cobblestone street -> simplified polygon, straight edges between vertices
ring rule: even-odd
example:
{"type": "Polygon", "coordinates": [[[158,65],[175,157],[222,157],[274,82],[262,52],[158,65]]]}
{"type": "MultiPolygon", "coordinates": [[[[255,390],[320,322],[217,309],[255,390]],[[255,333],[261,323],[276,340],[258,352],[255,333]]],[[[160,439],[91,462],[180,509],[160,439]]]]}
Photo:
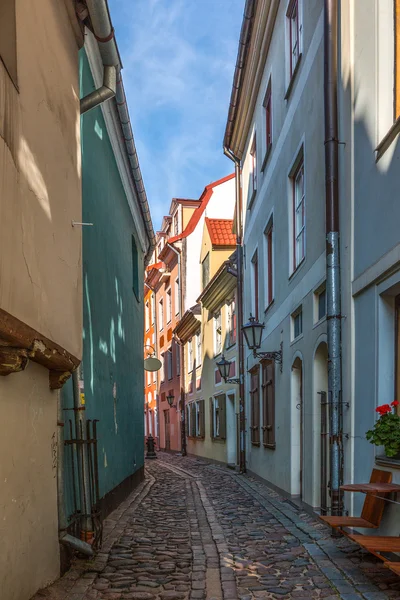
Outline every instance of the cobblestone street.
{"type": "Polygon", "coordinates": [[[283,599],[346,599],[384,600],[400,598],[400,580],[379,561],[345,539],[333,539],[326,527],[262,484],[248,476],[239,476],[235,472],[198,460],[159,453],[159,460],[146,462],[146,479],[105,523],[103,548],[95,560],[90,562],[78,560],[67,574],[52,586],[38,593],[34,600],[157,600],[212,600],[250,600],[254,598],[283,599]]]}

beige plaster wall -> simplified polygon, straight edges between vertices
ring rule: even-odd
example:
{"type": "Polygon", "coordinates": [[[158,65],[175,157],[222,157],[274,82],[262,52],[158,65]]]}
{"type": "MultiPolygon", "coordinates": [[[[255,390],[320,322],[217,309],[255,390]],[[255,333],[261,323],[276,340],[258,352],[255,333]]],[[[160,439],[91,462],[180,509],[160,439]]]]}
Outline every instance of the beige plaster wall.
{"type": "Polygon", "coordinates": [[[48,388],[48,370],[31,362],[24,372],[0,378],[0,536],[1,542],[0,579],[0,597],[6,600],[28,600],[37,590],[57,578],[59,571],[59,560],[56,475],[57,395],[48,388]]]}
{"type": "Polygon", "coordinates": [[[16,4],[18,91],[14,86],[0,60],[0,307],[18,318],[65,348],[76,357],[81,358],[82,317],[81,260],[81,228],[71,226],[71,220],[81,221],[81,184],[78,62],[78,46],[64,2],[19,0],[16,4]]]}

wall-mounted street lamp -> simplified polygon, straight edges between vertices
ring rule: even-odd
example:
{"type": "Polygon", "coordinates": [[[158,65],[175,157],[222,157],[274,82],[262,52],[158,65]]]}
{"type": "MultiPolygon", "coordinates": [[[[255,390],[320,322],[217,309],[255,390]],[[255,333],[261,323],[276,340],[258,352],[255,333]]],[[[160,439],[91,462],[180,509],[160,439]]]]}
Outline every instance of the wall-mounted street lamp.
{"type": "Polygon", "coordinates": [[[166,399],[168,403],[171,408],[176,408],[176,405],[173,404],[175,399],[174,394],[171,393],[166,396],[166,399]]]}
{"type": "Polygon", "coordinates": [[[234,383],[238,384],[240,383],[240,379],[236,378],[229,378],[230,369],[232,362],[232,361],[227,360],[222,354],[221,360],[217,361],[216,364],[218,366],[219,372],[221,376],[225,383],[234,383]]]}
{"type": "Polygon", "coordinates": [[[155,356],[156,352],[154,348],[150,345],[145,345],[144,348],[151,348],[152,352],[148,354],[148,356],[144,361],[144,370],[152,372],[157,371],[161,368],[162,364],[160,360],[155,356]]]}
{"type": "Polygon", "coordinates": [[[256,352],[261,346],[261,342],[262,332],[265,326],[257,320],[250,313],[249,321],[242,328],[242,329],[248,348],[253,351],[253,356],[256,358],[271,360],[279,364],[280,364],[280,370],[282,373],[282,342],[280,351],[264,352],[256,352]]]}

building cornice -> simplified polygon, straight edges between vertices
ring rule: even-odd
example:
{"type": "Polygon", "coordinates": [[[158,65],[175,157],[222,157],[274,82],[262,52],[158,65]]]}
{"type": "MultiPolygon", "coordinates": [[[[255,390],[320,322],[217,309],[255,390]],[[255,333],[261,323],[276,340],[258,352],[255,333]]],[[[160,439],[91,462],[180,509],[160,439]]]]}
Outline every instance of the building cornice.
{"type": "Polygon", "coordinates": [[[224,262],[198,298],[198,302],[201,302],[202,306],[212,313],[218,311],[227,300],[231,299],[234,294],[237,284],[237,278],[233,273],[233,269],[230,260],[224,262]]]}
{"type": "Polygon", "coordinates": [[[279,5],[279,0],[257,0],[253,25],[251,31],[246,60],[239,85],[237,106],[233,116],[229,134],[227,125],[225,140],[225,145],[237,158],[242,159],[249,132],[266,62],[279,5]]]}
{"type": "Polygon", "coordinates": [[[196,305],[188,310],[187,310],[178,324],[175,328],[173,332],[178,338],[181,343],[186,343],[198,330],[201,325],[201,309],[200,305],[196,305]]]}

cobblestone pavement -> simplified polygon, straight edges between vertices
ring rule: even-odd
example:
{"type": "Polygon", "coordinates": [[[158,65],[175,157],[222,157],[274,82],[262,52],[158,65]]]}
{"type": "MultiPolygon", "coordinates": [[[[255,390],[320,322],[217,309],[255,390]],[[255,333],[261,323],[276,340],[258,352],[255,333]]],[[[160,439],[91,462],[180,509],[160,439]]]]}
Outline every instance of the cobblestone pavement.
{"type": "Polygon", "coordinates": [[[200,460],[160,453],[157,461],[146,461],[146,479],[105,523],[104,542],[101,551],[93,561],[77,560],[72,569],[54,585],[38,593],[33,600],[124,600],[195,600],[312,599],[377,600],[400,599],[400,579],[379,561],[344,538],[333,539],[325,526],[256,480],[200,460]]]}

